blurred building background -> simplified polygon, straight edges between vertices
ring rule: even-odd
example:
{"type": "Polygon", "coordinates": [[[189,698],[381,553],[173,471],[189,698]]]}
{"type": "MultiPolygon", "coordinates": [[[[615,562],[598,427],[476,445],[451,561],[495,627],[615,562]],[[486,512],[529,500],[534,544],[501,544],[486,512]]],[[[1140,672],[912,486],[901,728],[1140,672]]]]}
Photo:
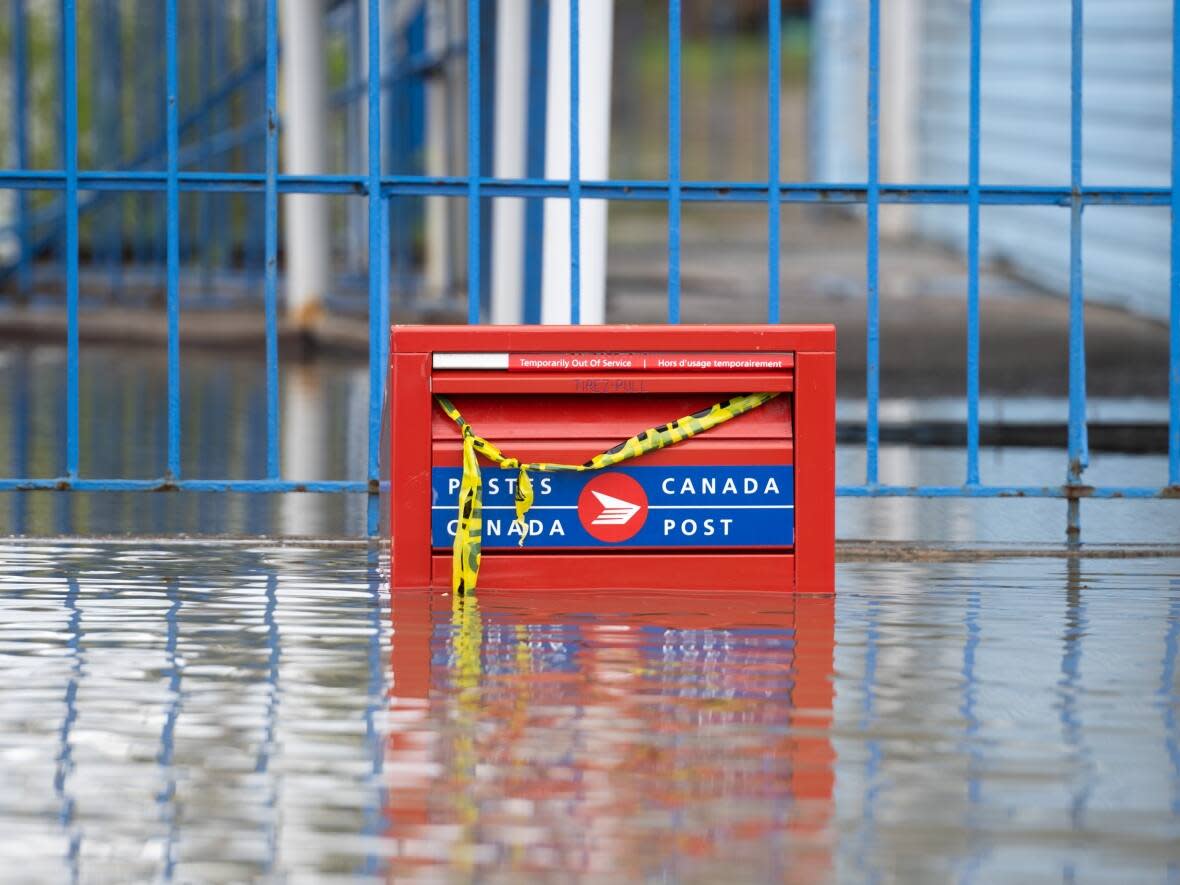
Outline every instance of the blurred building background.
{"type": "MultiPolygon", "coordinates": [[[[1069,3],[994,0],[983,5],[982,182],[1033,187],[1069,183],[1069,3]]],[[[1084,181],[1122,187],[1167,185],[1170,173],[1170,6],[1162,0],[1088,0],[1085,19],[1084,181]]],[[[961,183],[966,179],[969,22],[965,0],[896,0],[882,18],[881,181],[916,184],[961,183]]],[[[568,176],[568,3],[504,0],[480,5],[480,170],[485,177],[562,179],[568,176]]],[[[668,54],[666,2],[602,2],[582,5],[582,163],[584,179],[657,180],[668,177],[668,54]]],[[[367,0],[288,0],[280,3],[280,172],[357,176],[367,174],[367,0]]],[[[857,182],[866,177],[867,0],[793,0],[784,4],[782,172],[785,181],[857,182]]],[[[466,8],[460,0],[382,0],[382,170],[385,175],[461,178],[468,170],[466,8]]],[[[686,2],[683,11],[683,178],[723,182],[766,179],[766,5],[746,0],[732,3],[686,2]]],[[[78,5],[79,167],[85,170],[163,171],[165,165],[164,6],[155,0],[82,0],[78,5]]],[[[257,173],[265,169],[265,0],[180,3],[179,90],[181,173],[257,173]]],[[[4,166],[17,171],[63,168],[61,4],[58,0],[8,0],[0,20],[0,89],[8,99],[0,124],[4,166]]],[[[315,317],[315,303],[347,313],[367,309],[368,216],[363,197],[335,194],[285,195],[278,255],[291,315],[315,317]]],[[[540,321],[545,289],[557,321],[568,279],[568,217],[561,201],[483,199],[481,297],[486,315],[498,321],[540,321]]],[[[163,289],[164,195],[83,190],[80,203],[84,301],[138,306],[160,301],[163,289]]],[[[195,308],[257,304],[265,228],[261,193],[182,192],[183,304],[195,308]]],[[[410,315],[458,310],[467,279],[467,216],[463,198],[403,194],[389,199],[389,297],[410,315]]],[[[1162,207],[1091,207],[1085,229],[1086,298],[1158,319],[1167,315],[1168,234],[1162,207]]],[[[663,204],[586,201],[582,249],[591,320],[606,318],[605,295],[632,300],[661,285],[663,204]]],[[[0,285],[5,305],[54,302],[62,292],[63,196],[59,191],[27,189],[0,192],[0,285]]],[[[1060,294],[1068,281],[1068,213],[1053,207],[988,207],[980,239],[985,258],[1007,273],[1060,294]]],[[[882,213],[883,233],[964,248],[967,215],[955,206],[899,206],[882,213]]],[[[746,226],[740,205],[685,208],[685,235],[707,246],[718,229],[766,243],[754,213],[746,226]]],[[[811,236],[787,222],[786,247],[811,236]]],[[[821,270],[818,289],[846,288],[821,270]]],[[[618,304],[618,319],[632,318],[632,305],[618,304]]]]}
{"type": "MultiPolygon", "coordinates": [[[[982,5],[980,180],[986,185],[1068,186],[1070,179],[1070,7],[1068,3],[989,0],[982,5]]],[[[1167,187],[1171,179],[1171,97],[1172,5],[1162,0],[1089,0],[1084,4],[1083,179],[1086,184],[1125,187],[1167,187]]],[[[916,184],[963,183],[967,178],[970,19],[967,0],[896,0],[883,10],[881,68],[881,182],[916,184]]],[[[816,181],[865,181],[868,0],[816,0],[812,28],[811,159],[816,181]]],[[[1166,209],[1151,207],[1091,207],[1086,210],[1084,241],[1087,299],[1161,319],[1168,316],[1170,251],[1166,209]]],[[[982,253],[1053,293],[1068,290],[1069,214],[1054,207],[989,207],[980,238],[982,253]]],[[[914,206],[890,213],[885,230],[892,234],[914,234],[963,250],[966,240],[966,214],[955,206],[914,206]]]]}
{"type": "MultiPolygon", "coordinates": [[[[358,181],[356,192],[283,195],[279,237],[280,298],[299,325],[313,325],[319,305],[341,314],[367,311],[368,216],[361,186],[368,172],[367,53],[368,0],[280,0],[279,173],[341,176],[358,181]]],[[[156,0],[78,0],[77,11],[78,166],[83,176],[79,208],[82,306],[159,307],[165,296],[165,196],[159,182],[125,191],[89,188],[104,173],[160,174],[166,170],[166,42],[164,5],[156,0]]],[[[0,88],[9,112],[0,115],[0,155],[5,168],[29,173],[18,189],[0,191],[0,307],[52,307],[64,301],[65,203],[61,190],[42,186],[36,172],[65,169],[62,0],[6,0],[0,19],[0,88]]],[[[504,0],[480,5],[479,166],[484,177],[568,178],[568,2],[504,0]]],[[[381,169],[384,176],[459,180],[469,170],[467,8],[460,0],[381,0],[381,169]]],[[[583,179],[661,179],[668,176],[668,22],[665,2],[581,3],[581,164],[583,179]]],[[[178,90],[180,173],[206,183],[225,173],[262,176],[265,166],[265,0],[179,3],[178,90]]],[[[686,3],[683,12],[683,177],[726,181],[766,179],[766,4],[745,0],[735,3],[686,3]]],[[[201,311],[258,306],[264,268],[265,210],[260,177],[253,193],[181,188],[182,306],[195,311],[191,332],[198,333],[201,311]]],[[[483,199],[481,297],[486,318],[539,321],[545,288],[556,321],[568,276],[568,226],[561,201],[483,199]]],[[[388,295],[402,316],[442,316],[461,308],[467,277],[468,216],[461,188],[453,198],[402,192],[385,201],[388,218],[388,295]]],[[[630,255],[627,244],[664,241],[665,207],[660,203],[612,205],[619,223],[609,223],[606,202],[584,202],[583,267],[591,320],[604,318],[603,296],[665,284],[667,277],[645,265],[666,255],[630,255]]],[[[805,178],[803,114],[808,54],[808,3],[784,3],[784,175],[805,178]]],[[[722,205],[685,223],[717,221],[735,207],[722,205]]],[[[9,327],[29,326],[9,310],[9,327]]]]}

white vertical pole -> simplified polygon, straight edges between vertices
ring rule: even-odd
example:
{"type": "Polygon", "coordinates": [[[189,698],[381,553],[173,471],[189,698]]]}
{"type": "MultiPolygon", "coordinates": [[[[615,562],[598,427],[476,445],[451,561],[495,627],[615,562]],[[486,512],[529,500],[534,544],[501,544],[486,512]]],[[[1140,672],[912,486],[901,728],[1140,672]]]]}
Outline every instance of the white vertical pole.
{"type": "MultiPolygon", "coordinates": [[[[596,0],[579,4],[580,166],[583,180],[602,180],[609,177],[610,112],[614,0],[596,0]]],[[[547,178],[563,180],[569,177],[569,95],[570,51],[569,40],[570,0],[552,0],[550,7],[545,166],[547,178]]],[[[561,199],[545,200],[542,300],[542,322],[560,324],[570,322],[570,238],[569,203],[561,199]]],[[[581,318],[583,323],[601,323],[605,321],[607,201],[585,199],[581,200],[581,318]]]]}
{"type": "MultiPolygon", "coordinates": [[[[446,98],[447,82],[452,66],[449,59],[426,82],[426,121],[424,166],[427,175],[440,177],[457,171],[447,168],[447,137],[448,127],[446,98]]],[[[427,297],[440,297],[446,294],[449,241],[447,213],[448,201],[444,198],[433,197],[425,199],[425,218],[426,230],[424,262],[425,293],[427,297]]],[[[426,12],[426,50],[431,56],[448,51],[446,28],[447,12],[443,3],[427,3],[426,12]]]]}
{"type": "MultiPolygon", "coordinates": [[[[327,116],[323,0],[283,0],[281,8],[282,49],[281,62],[283,93],[282,124],[284,171],[289,174],[322,174],[327,171],[327,116]]],[[[328,203],[322,197],[306,194],[284,194],[286,275],[285,287],[288,315],[298,327],[307,327],[314,323],[322,310],[322,302],[330,282],[330,253],[328,203]]]]}
{"type": "MultiPolygon", "coordinates": [[[[523,178],[526,174],[527,101],[529,0],[499,0],[497,11],[495,69],[494,173],[497,178],[523,178]]],[[[523,278],[524,270],[523,237],[525,200],[501,198],[493,202],[493,243],[491,277],[491,316],[494,324],[523,322],[523,278]]]]}
{"type": "MultiPolygon", "coordinates": [[[[881,56],[881,107],[889,117],[881,127],[881,179],[892,181],[914,182],[919,178],[918,157],[920,137],[918,125],[922,12],[920,0],[892,0],[891,13],[881,19],[881,43],[890,49],[881,56]]],[[[907,234],[912,226],[915,206],[911,205],[896,206],[880,216],[881,231],[895,236],[907,234]]]]}

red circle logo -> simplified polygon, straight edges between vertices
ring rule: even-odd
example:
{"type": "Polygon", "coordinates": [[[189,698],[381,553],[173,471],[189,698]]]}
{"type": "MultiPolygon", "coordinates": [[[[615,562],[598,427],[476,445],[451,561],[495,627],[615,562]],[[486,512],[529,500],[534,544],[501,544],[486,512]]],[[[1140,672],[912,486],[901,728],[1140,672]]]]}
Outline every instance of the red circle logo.
{"type": "Polygon", "coordinates": [[[609,543],[618,543],[631,539],[642,527],[648,514],[648,499],[642,486],[631,477],[619,471],[595,476],[585,484],[580,494],[577,505],[580,522],[589,534],[598,540],[609,543]]]}

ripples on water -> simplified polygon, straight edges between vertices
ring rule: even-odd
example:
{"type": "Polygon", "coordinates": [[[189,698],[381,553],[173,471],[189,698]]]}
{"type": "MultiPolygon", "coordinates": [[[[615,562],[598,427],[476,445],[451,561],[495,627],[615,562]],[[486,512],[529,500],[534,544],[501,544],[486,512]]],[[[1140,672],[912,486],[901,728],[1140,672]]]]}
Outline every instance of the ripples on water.
{"type": "Polygon", "coordinates": [[[1180,564],[1173,560],[842,565],[837,600],[751,594],[642,596],[486,594],[457,610],[444,595],[387,595],[373,548],[246,545],[25,545],[0,547],[0,736],[0,861],[23,880],[84,881],[373,878],[514,881],[530,878],[687,881],[960,880],[1178,879],[1180,867],[1180,564]]]}

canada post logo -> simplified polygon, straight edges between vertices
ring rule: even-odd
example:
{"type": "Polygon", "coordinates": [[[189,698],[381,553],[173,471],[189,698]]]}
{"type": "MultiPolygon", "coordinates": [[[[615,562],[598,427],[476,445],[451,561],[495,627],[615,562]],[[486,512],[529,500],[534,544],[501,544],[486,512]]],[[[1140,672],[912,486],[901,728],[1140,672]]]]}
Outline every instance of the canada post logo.
{"type": "MultiPolygon", "coordinates": [[[[578,473],[533,473],[535,500],[526,517],[528,521],[524,550],[561,548],[590,549],[608,547],[714,547],[747,548],[784,547],[794,545],[794,478],[792,465],[629,465],[601,471],[578,473]]],[[[483,548],[519,549],[522,531],[514,516],[515,471],[483,471],[483,548]]],[[[462,481],[459,467],[437,467],[432,469],[431,545],[440,550],[452,546],[457,525],[457,496],[462,481]]]]}
{"type": "Polygon", "coordinates": [[[607,543],[620,543],[634,537],[642,528],[648,516],[648,498],[641,484],[630,476],[620,472],[594,475],[585,485],[578,498],[577,513],[582,526],[592,537],[607,543]]]}

